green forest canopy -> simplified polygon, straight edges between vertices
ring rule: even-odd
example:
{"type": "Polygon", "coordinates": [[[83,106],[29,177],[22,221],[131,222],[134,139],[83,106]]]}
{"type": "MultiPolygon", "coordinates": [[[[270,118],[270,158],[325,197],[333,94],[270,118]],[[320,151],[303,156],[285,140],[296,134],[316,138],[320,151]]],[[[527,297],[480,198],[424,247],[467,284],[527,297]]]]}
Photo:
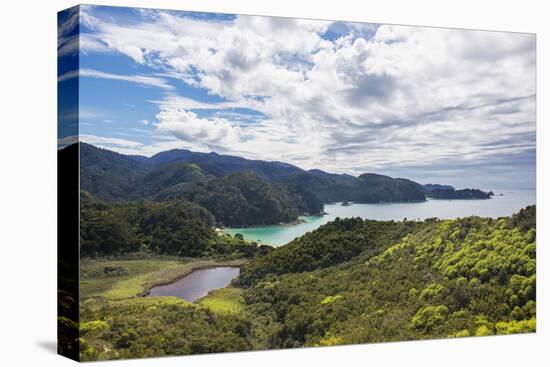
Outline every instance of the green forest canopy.
{"type": "Polygon", "coordinates": [[[160,153],[152,157],[128,156],[83,143],[62,149],[59,154],[72,154],[76,149],[80,149],[80,183],[83,190],[106,203],[118,203],[142,201],[146,200],[160,202],[176,198],[183,198],[207,208],[214,216],[220,226],[243,226],[273,224],[295,221],[299,215],[323,213],[323,203],[337,201],[350,201],[360,203],[399,202],[414,202],[425,201],[427,197],[450,199],[474,199],[489,198],[491,194],[475,189],[455,190],[452,186],[432,185],[421,185],[413,181],[370,173],[356,177],[343,174],[331,174],[316,169],[307,171],[285,163],[250,160],[244,158],[207,153],[199,153],[183,150],[174,150],[160,153]]]}
{"type": "Polygon", "coordinates": [[[233,237],[216,233],[213,227],[215,219],[209,211],[202,207],[184,200],[174,200],[166,202],[143,202],[111,205],[95,200],[86,193],[81,192],[80,251],[82,257],[115,256],[138,252],[145,252],[154,254],[173,255],[185,257],[197,257],[220,256],[237,258],[253,256],[256,252],[270,250],[268,246],[259,246],[255,243],[246,241],[240,237],[233,237]]]}
{"type": "Polygon", "coordinates": [[[242,268],[241,275],[235,284],[242,290],[240,311],[235,313],[217,313],[203,306],[156,298],[119,301],[91,300],[82,306],[82,356],[84,360],[115,358],[329,345],[532,332],[536,330],[536,245],[535,206],[530,206],[513,216],[496,219],[473,217],[451,220],[430,219],[420,222],[380,222],[353,218],[336,220],[286,245],[254,258],[242,268]],[[146,318],[135,317],[145,314],[146,318]]]}

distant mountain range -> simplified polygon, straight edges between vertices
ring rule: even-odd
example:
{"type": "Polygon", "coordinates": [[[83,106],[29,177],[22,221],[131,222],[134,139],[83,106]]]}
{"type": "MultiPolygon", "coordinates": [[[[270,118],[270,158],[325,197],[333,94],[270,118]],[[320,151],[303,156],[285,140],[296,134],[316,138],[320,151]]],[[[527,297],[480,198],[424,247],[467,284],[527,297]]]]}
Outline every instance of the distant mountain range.
{"type": "Polygon", "coordinates": [[[345,174],[334,174],[317,169],[305,170],[291,164],[274,161],[251,160],[239,157],[214,153],[201,153],[178,149],[162,152],[150,157],[121,154],[85,143],[80,143],[65,148],[59,154],[67,154],[80,148],[80,189],[105,202],[126,202],[138,200],[161,201],[178,198],[199,202],[212,212],[223,212],[224,203],[232,200],[235,208],[235,200],[248,208],[245,217],[250,217],[255,213],[269,210],[280,213],[264,223],[271,223],[280,219],[288,220],[304,213],[315,214],[322,211],[322,203],[347,201],[358,203],[401,202],[421,202],[430,197],[440,199],[487,199],[493,194],[474,189],[457,190],[449,185],[428,184],[422,185],[411,180],[370,173],[363,174],[357,177],[345,174]],[[247,190],[249,185],[263,194],[247,190]],[[212,192],[217,192],[217,197],[212,196],[212,192]],[[212,208],[221,204],[222,208],[212,208]],[[267,197],[269,203],[263,201],[267,197]]]}

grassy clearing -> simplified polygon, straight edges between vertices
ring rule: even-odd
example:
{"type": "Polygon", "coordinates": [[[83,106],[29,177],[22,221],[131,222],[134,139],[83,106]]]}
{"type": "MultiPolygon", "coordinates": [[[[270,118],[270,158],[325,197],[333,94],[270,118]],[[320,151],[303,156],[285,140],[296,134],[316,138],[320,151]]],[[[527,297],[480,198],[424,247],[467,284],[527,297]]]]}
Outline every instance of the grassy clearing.
{"type": "Polygon", "coordinates": [[[207,307],[212,311],[218,313],[240,313],[244,311],[242,300],[242,289],[231,287],[225,287],[227,288],[218,289],[211,292],[205,297],[201,299],[199,304],[202,306],[207,307]]]}
{"type": "Polygon", "coordinates": [[[139,296],[155,285],[168,283],[182,277],[196,269],[214,266],[225,266],[230,265],[235,266],[244,264],[243,260],[218,261],[210,259],[183,259],[172,257],[154,257],[146,259],[114,260],[101,259],[93,260],[88,259],[81,262],[81,270],[80,290],[83,301],[92,297],[101,297],[111,300],[119,300],[139,296]]]}

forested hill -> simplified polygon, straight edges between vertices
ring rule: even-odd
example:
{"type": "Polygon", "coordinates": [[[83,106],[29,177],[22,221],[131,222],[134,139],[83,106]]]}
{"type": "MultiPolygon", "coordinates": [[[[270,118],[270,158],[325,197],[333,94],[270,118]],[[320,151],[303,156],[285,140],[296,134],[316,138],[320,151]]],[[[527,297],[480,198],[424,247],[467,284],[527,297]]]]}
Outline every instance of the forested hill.
{"type": "MultiPolygon", "coordinates": [[[[107,201],[160,200],[183,193],[199,184],[240,172],[252,172],[267,183],[274,185],[291,187],[307,197],[311,192],[320,202],[349,201],[358,203],[409,202],[424,201],[428,197],[452,199],[466,199],[485,198],[489,195],[479,190],[456,190],[452,187],[439,185],[428,185],[424,186],[409,180],[368,173],[356,177],[344,174],[333,174],[316,169],[307,171],[292,165],[280,162],[269,162],[211,153],[197,153],[185,150],[175,150],[159,153],[151,157],[122,155],[105,149],[101,149],[85,143],[80,143],[81,171],[81,187],[93,195],[107,201]]],[[[281,191],[274,186],[271,191],[281,191]]],[[[301,201],[312,201],[303,197],[301,201]]]]}
{"type": "Polygon", "coordinates": [[[82,257],[126,256],[134,253],[178,256],[185,257],[219,257],[232,258],[251,257],[262,252],[269,251],[270,248],[245,241],[241,238],[217,234],[213,228],[216,219],[208,210],[196,204],[183,200],[174,200],[166,202],[148,202],[117,204],[107,204],[98,200],[83,190],[81,194],[80,225],[80,253],[82,257]]]}
{"type": "Polygon", "coordinates": [[[446,199],[459,200],[482,199],[489,199],[495,194],[491,191],[487,192],[477,189],[463,189],[459,190],[441,189],[426,190],[424,194],[428,197],[436,199],[446,199]]]}
{"type": "Polygon", "coordinates": [[[156,196],[181,185],[206,180],[214,176],[203,173],[200,167],[182,162],[174,162],[158,165],[152,165],[136,158],[136,157],[123,155],[106,149],[102,149],[85,143],[80,143],[80,180],[81,188],[100,199],[110,202],[119,202],[143,199],[152,199],[156,196]]]}
{"type": "MultiPolygon", "coordinates": [[[[229,250],[249,251],[251,260],[241,268],[241,275],[231,287],[210,294],[198,305],[168,297],[135,297],[113,301],[101,298],[89,299],[81,306],[81,339],[83,360],[255,350],[337,345],[536,332],[536,246],[535,207],[531,206],[510,217],[496,219],[471,217],[453,220],[399,221],[376,221],[353,218],[335,220],[284,246],[266,252],[239,244],[224,244],[221,248],[210,242],[200,251],[229,250]]],[[[171,207],[147,209],[141,227],[142,235],[149,236],[149,217],[165,218],[158,230],[159,235],[169,235],[171,207]]],[[[105,268],[102,276],[117,279],[111,268],[105,268]]],[[[129,284],[122,266],[120,279],[129,284]]]]}
{"type": "Polygon", "coordinates": [[[142,201],[164,202],[183,199],[199,205],[214,215],[216,226],[242,226],[276,224],[298,220],[298,215],[309,214],[313,215],[322,213],[323,203],[309,191],[292,184],[267,182],[252,171],[241,171],[219,178],[211,173],[203,170],[198,164],[175,160],[162,161],[157,164],[150,164],[138,159],[91,146],[87,144],[81,144],[81,188],[87,195],[109,203],[127,203],[142,201]]]}
{"type": "Polygon", "coordinates": [[[357,177],[342,175],[331,174],[316,170],[313,174],[311,171],[304,171],[286,180],[286,181],[315,193],[323,202],[338,202],[349,201],[357,203],[403,202],[414,202],[425,201],[426,197],[422,189],[420,184],[405,179],[393,178],[387,176],[375,174],[364,174],[357,177]]]}
{"type": "Polygon", "coordinates": [[[208,209],[217,219],[220,224],[226,226],[237,226],[264,225],[276,223],[286,223],[294,220],[300,215],[314,215],[322,213],[323,205],[315,195],[308,191],[292,185],[278,184],[269,184],[253,172],[244,171],[232,174],[222,178],[218,178],[196,185],[183,193],[184,197],[208,209]]]}
{"type": "Polygon", "coordinates": [[[282,181],[303,170],[290,164],[274,161],[251,160],[240,157],[227,155],[221,155],[213,152],[209,153],[202,153],[181,149],[174,149],[167,151],[158,153],[149,158],[141,156],[137,159],[142,162],[151,165],[160,165],[172,162],[180,162],[193,163],[201,167],[203,171],[217,177],[222,177],[236,172],[247,171],[255,172],[258,176],[265,180],[273,182],[278,181],[282,181]]]}
{"type": "MultiPolygon", "coordinates": [[[[147,167],[143,164],[127,156],[111,151],[104,149],[100,149],[88,144],[80,143],[80,182],[81,188],[101,199],[109,201],[115,201],[124,200],[132,189],[137,179],[147,172],[147,167]]],[[[76,149],[76,145],[71,145],[60,151],[59,154],[69,154],[70,151],[76,149]]]]}
{"type": "Polygon", "coordinates": [[[422,188],[426,196],[431,198],[438,199],[488,199],[495,194],[491,191],[487,192],[477,189],[465,189],[457,190],[452,186],[448,185],[432,184],[424,184],[422,188]]]}
{"type": "Polygon", "coordinates": [[[535,207],[531,206],[510,217],[496,219],[473,217],[451,220],[429,220],[422,222],[377,222],[355,218],[336,220],[292,242],[250,262],[243,267],[238,281],[246,290],[244,296],[247,308],[270,320],[264,331],[255,330],[254,335],[263,335],[272,348],[304,346],[348,344],[462,336],[502,334],[536,331],[536,248],[535,207]]]}

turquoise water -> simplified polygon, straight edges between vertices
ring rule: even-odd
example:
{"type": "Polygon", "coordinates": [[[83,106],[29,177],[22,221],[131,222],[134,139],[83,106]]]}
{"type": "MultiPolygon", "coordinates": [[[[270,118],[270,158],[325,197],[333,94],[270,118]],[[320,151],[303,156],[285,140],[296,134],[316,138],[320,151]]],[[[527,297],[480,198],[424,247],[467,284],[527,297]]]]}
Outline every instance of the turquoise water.
{"type": "Polygon", "coordinates": [[[329,214],[322,216],[312,216],[302,217],[306,222],[295,225],[253,227],[245,228],[228,228],[223,231],[233,235],[237,233],[242,234],[245,239],[277,247],[283,245],[300,236],[338,217],[342,218],[349,217],[360,217],[365,219],[386,220],[402,220],[406,218],[411,220],[435,217],[443,219],[450,219],[475,215],[483,217],[492,217],[509,216],[525,206],[535,203],[535,190],[494,190],[496,195],[492,198],[487,200],[430,200],[418,203],[355,204],[348,206],[343,206],[338,203],[325,205],[325,211],[329,214]]]}

